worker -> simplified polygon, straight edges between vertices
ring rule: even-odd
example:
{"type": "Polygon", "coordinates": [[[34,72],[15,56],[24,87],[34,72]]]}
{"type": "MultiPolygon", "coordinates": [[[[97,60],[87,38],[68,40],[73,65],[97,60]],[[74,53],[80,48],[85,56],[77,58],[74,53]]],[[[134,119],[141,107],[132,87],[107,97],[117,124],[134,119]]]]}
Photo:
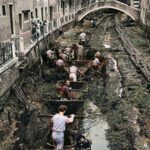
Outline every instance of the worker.
{"type": "Polygon", "coordinates": [[[63,73],[64,69],[63,66],[64,68],[64,61],[62,59],[58,59],[56,62],[56,71],[60,73],[63,73]]]}
{"type": "Polygon", "coordinates": [[[71,49],[68,45],[64,50],[66,55],[67,55],[67,58],[70,59],[71,57],[71,49]]]}
{"type": "Polygon", "coordinates": [[[64,115],[67,110],[67,106],[65,105],[60,105],[58,108],[58,112],[60,112],[56,114],[52,117],[51,121],[53,125],[52,130],[52,138],[55,144],[56,148],[56,150],[63,150],[64,148],[64,132],[66,129],[66,124],[68,123],[72,123],[74,120],[75,115],[73,114],[69,116],[71,117],[68,117],[64,116],[64,115]]]}
{"type": "Polygon", "coordinates": [[[62,59],[58,59],[56,62],[56,65],[59,67],[63,67],[64,65],[64,61],[62,59]]]}
{"type": "Polygon", "coordinates": [[[95,57],[100,58],[101,54],[98,50],[95,54],[95,57]]]}
{"type": "Polygon", "coordinates": [[[55,56],[54,52],[52,50],[48,50],[47,52],[46,50],[47,60],[47,65],[48,63],[51,67],[55,66],[54,60],[55,56]]]}
{"type": "Polygon", "coordinates": [[[83,32],[81,32],[79,36],[79,40],[82,44],[83,45],[87,44],[86,43],[86,34],[83,30],[83,32]]]}
{"type": "Polygon", "coordinates": [[[77,75],[78,71],[82,76],[82,72],[77,68],[79,67],[76,67],[76,63],[74,62],[73,61],[72,65],[69,70],[70,74],[69,75],[70,81],[72,81],[76,82],[77,80],[77,75]]]}
{"type": "Polygon", "coordinates": [[[82,61],[83,59],[84,51],[84,47],[81,45],[77,43],[78,44],[76,44],[78,49],[78,53],[77,60],[80,61],[78,60],[82,61]]]}
{"type": "Polygon", "coordinates": [[[113,58],[111,54],[108,54],[107,59],[108,57],[108,70],[111,71],[119,72],[118,69],[117,65],[117,61],[113,58]]]}
{"type": "Polygon", "coordinates": [[[70,90],[71,90],[70,83],[70,82],[71,81],[67,80],[64,85],[63,84],[61,91],[62,89],[61,94],[63,98],[72,99],[73,98],[72,94],[70,90]]]}
{"type": "Polygon", "coordinates": [[[48,50],[46,53],[48,58],[50,59],[54,59],[54,52],[52,50],[48,50]]]}
{"type": "Polygon", "coordinates": [[[93,64],[93,69],[96,70],[99,68],[100,62],[98,57],[95,57],[94,61],[93,59],[93,63],[92,66],[93,64]]]}
{"type": "Polygon", "coordinates": [[[67,60],[67,55],[63,52],[65,51],[60,51],[59,53],[59,57],[63,60],[67,60]]]}
{"type": "Polygon", "coordinates": [[[56,86],[56,88],[60,94],[62,98],[72,99],[76,99],[75,95],[71,92],[72,87],[71,89],[70,85],[70,81],[68,80],[64,83],[58,83],[56,86]]]}
{"type": "Polygon", "coordinates": [[[97,27],[96,26],[96,24],[94,20],[93,19],[89,22],[91,23],[91,28],[97,27]]]}

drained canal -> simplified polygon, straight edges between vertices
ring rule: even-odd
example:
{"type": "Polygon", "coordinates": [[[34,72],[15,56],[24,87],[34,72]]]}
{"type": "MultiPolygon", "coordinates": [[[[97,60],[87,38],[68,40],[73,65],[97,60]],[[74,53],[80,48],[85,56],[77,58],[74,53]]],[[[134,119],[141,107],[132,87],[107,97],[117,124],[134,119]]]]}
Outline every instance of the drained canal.
{"type": "MultiPolygon", "coordinates": [[[[149,116],[149,112],[150,106],[148,101],[150,97],[149,91],[147,87],[148,83],[142,74],[135,66],[131,60],[123,45],[115,28],[115,17],[116,13],[112,14],[108,12],[99,12],[92,14],[85,19],[83,21],[82,25],[78,24],[73,28],[65,32],[57,39],[51,43],[52,49],[55,50],[60,47],[69,46],[77,42],[78,40],[78,34],[81,30],[86,32],[89,42],[86,48],[87,54],[87,58],[91,59],[98,50],[105,59],[110,53],[117,62],[117,71],[110,71],[107,65],[98,72],[88,71],[79,80],[87,83],[88,91],[84,92],[79,91],[76,96],[79,97],[79,100],[84,100],[84,103],[70,103],[68,106],[68,110],[67,115],[76,114],[75,121],[67,128],[71,128],[74,133],[80,134],[86,138],[91,146],[91,150],[143,150],[148,150],[150,143],[149,125],[150,121],[149,116]],[[96,26],[97,27],[91,28],[89,19],[95,16],[96,26]],[[107,49],[105,45],[112,47],[107,49]]],[[[48,101],[56,98],[61,100],[56,91],[56,83],[61,80],[68,80],[68,74],[64,71],[57,70],[53,65],[39,62],[29,69],[22,76],[16,83],[10,93],[9,98],[4,98],[4,102],[2,105],[0,127],[0,149],[5,150],[13,149],[14,150],[28,150],[35,149],[39,150],[50,149],[49,137],[50,129],[49,120],[57,111],[57,106],[53,103],[48,101]]]]}

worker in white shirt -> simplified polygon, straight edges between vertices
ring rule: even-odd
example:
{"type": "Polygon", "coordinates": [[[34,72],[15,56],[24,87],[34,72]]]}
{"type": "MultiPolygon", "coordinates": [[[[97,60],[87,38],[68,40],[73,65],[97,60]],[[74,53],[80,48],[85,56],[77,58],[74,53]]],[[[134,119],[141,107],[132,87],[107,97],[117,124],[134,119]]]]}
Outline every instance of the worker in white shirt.
{"type": "Polygon", "coordinates": [[[98,50],[95,54],[95,57],[100,58],[101,54],[98,50]]]}
{"type": "Polygon", "coordinates": [[[79,67],[76,67],[76,65],[73,61],[72,65],[69,70],[69,75],[70,81],[76,82],[77,80],[77,75],[78,71],[82,76],[82,72],[77,68],[79,67]]]}
{"type": "Polygon", "coordinates": [[[111,54],[110,54],[107,56],[108,60],[108,70],[111,71],[120,72],[118,70],[117,61],[113,58],[111,54]]]}
{"type": "Polygon", "coordinates": [[[87,33],[83,32],[79,35],[79,39],[83,46],[84,45],[86,44],[86,34],[87,33]]]}
{"type": "Polygon", "coordinates": [[[71,59],[71,49],[68,45],[64,50],[64,52],[67,56],[67,59],[71,59]]]}
{"type": "Polygon", "coordinates": [[[93,60],[93,69],[96,70],[99,68],[100,62],[98,57],[94,57],[96,58],[93,60]]]}

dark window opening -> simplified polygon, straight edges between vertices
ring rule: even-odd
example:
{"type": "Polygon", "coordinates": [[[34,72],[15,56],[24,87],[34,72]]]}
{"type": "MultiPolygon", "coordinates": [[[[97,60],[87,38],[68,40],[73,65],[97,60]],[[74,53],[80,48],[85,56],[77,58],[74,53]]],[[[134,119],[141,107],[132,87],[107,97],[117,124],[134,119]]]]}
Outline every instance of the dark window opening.
{"type": "Polygon", "coordinates": [[[29,20],[29,14],[27,10],[25,13],[24,11],[24,19],[25,21],[29,20]]]}
{"type": "Polygon", "coordinates": [[[5,16],[6,14],[6,6],[4,5],[2,5],[2,15],[5,16]]]}
{"type": "Polygon", "coordinates": [[[33,13],[32,11],[31,14],[31,18],[34,18],[33,13]]]}
{"type": "Polygon", "coordinates": [[[43,8],[41,8],[41,14],[42,22],[44,19],[44,15],[43,8]]]}
{"type": "Polygon", "coordinates": [[[19,14],[19,25],[21,31],[22,29],[22,14],[19,14]]]}
{"type": "Polygon", "coordinates": [[[49,12],[50,20],[54,19],[53,18],[53,7],[51,5],[49,8],[49,12]]]}
{"type": "Polygon", "coordinates": [[[45,18],[47,18],[47,7],[45,7],[45,18]]]}
{"type": "Polygon", "coordinates": [[[10,20],[11,34],[14,34],[14,26],[13,13],[13,5],[9,5],[9,10],[10,20]]]}
{"type": "Polygon", "coordinates": [[[39,9],[35,8],[35,15],[37,19],[38,17],[38,10],[39,9]]]}

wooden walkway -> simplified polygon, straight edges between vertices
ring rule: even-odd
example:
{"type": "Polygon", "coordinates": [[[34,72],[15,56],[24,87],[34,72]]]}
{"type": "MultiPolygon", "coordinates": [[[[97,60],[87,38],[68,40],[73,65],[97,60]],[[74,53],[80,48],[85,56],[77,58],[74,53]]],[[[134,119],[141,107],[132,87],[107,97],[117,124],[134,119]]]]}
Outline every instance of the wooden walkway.
{"type": "Polygon", "coordinates": [[[144,75],[149,82],[150,80],[150,64],[148,64],[145,60],[145,59],[142,55],[136,47],[135,49],[135,47],[128,36],[125,33],[122,26],[117,19],[117,18],[115,19],[116,25],[116,31],[117,31],[122,42],[126,51],[127,51],[130,57],[130,58],[136,66],[137,68],[141,70],[141,71],[144,75]]]}

